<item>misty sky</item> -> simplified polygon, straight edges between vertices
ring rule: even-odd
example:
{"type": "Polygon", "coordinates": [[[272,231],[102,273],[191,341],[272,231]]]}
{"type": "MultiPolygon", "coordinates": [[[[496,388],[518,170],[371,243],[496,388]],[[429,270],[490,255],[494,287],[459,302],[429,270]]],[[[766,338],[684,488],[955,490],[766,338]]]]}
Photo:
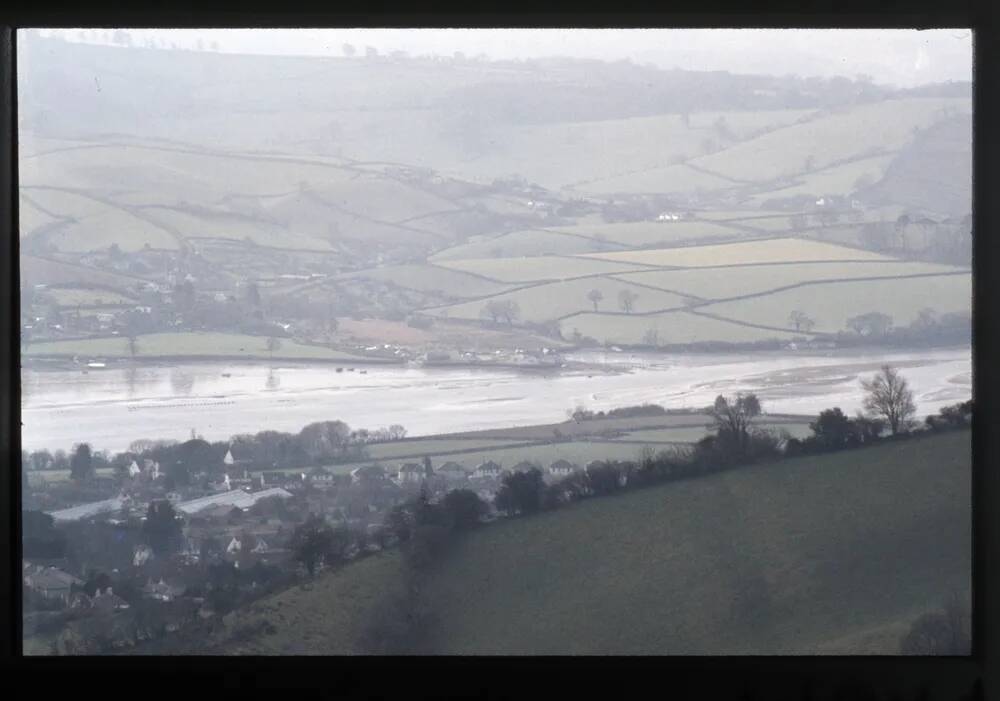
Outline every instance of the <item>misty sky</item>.
{"type": "MultiPolygon", "coordinates": [[[[651,63],[659,67],[784,75],[823,76],[868,74],[877,82],[907,87],[933,82],[972,79],[972,32],[967,29],[905,30],[723,29],[386,29],[162,29],[130,30],[135,43],[142,45],[149,37],[187,49],[210,48],[214,42],[221,52],[234,53],[341,56],[343,43],[352,43],[361,55],[369,45],[384,53],[400,49],[414,55],[451,55],[458,51],[470,56],[484,55],[494,59],[537,58],[555,55],[651,63]]],[[[80,29],[65,29],[42,33],[56,33],[70,41],[81,41],[80,29]]],[[[104,30],[84,30],[83,41],[104,43],[104,30]]]]}

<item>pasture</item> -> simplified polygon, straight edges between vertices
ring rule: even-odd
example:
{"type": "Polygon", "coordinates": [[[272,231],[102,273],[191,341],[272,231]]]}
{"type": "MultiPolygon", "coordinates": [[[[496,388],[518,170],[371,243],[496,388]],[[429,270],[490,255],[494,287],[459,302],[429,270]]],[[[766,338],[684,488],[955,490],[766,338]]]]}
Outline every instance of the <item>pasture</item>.
{"type": "MultiPolygon", "coordinates": [[[[710,341],[737,344],[776,340],[792,340],[807,335],[767,328],[759,328],[728,320],[712,318],[684,311],[673,311],[646,315],[628,314],[605,314],[588,312],[566,318],[560,321],[559,325],[563,338],[572,339],[578,333],[583,337],[590,337],[599,343],[616,344],[665,346],[694,344],[710,341]]],[[[790,309],[784,312],[785,317],[780,327],[785,328],[790,309]]]]}
{"type": "Polygon", "coordinates": [[[719,240],[744,238],[745,234],[740,230],[724,224],[694,220],[682,220],[680,221],[656,222],[646,221],[637,222],[581,224],[570,226],[554,227],[549,231],[569,233],[601,240],[631,248],[676,244],[715,242],[719,240]]]}
{"type": "Polygon", "coordinates": [[[644,267],[627,261],[599,260],[579,256],[573,257],[540,256],[521,258],[444,260],[436,262],[441,266],[456,270],[477,274],[496,281],[514,283],[519,282],[523,283],[564,280],[580,277],[638,270],[644,267]]]}
{"type": "Polygon", "coordinates": [[[734,320],[763,325],[789,328],[789,313],[794,310],[803,310],[815,323],[814,331],[832,333],[843,330],[849,318],[871,312],[877,312],[889,315],[896,326],[904,326],[914,321],[922,309],[929,308],[940,314],[955,312],[969,312],[971,308],[972,290],[970,273],[914,278],[820,282],[752,298],[722,302],[699,307],[699,311],[734,320]]]}
{"type": "MultiPolygon", "coordinates": [[[[594,277],[537,285],[495,295],[487,301],[513,301],[520,309],[519,321],[538,323],[554,320],[571,314],[593,310],[596,304],[587,296],[596,290],[601,296],[596,305],[599,310],[620,310],[618,295],[624,290],[630,290],[635,296],[633,310],[640,312],[682,307],[687,299],[672,293],[642,287],[607,277],[594,277]]],[[[481,319],[487,300],[479,300],[443,307],[424,310],[424,313],[455,319],[481,319]]]]}
{"type": "Polygon", "coordinates": [[[595,258],[605,261],[624,263],[641,263],[651,266],[701,267],[733,265],[745,265],[762,263],[865,260],[888,260],[887,256],[860,249],[855,249],[809,240],[793,238],[775,238],[724,244],[712,244],[700,246],[592,254],[586,254],[581,258],[595,258]]]}
{"type": "Polygon", "coordinates": [[[767,133],[718,152],[696,158],[691,163],[723,177],[754,183],[764,183],[830,166],[845,161],[880,153],[897,151],[912,140],[915,129],[925,128],[940,119],[942,109],[951,107],[965,112],[972,110],[969,102],[960,98],[905,98],[860,105],[767,133]]]}
{"type": "MultiPolygon", "coordinates": [[[[451,654],[898,654],[899,637],[918,616],[940,606],[953,593],[968,595],[971,586],[970,433],[961,431],[851,451],[763,464],[583,502],[553,512],[496,523],[454,541],[454,548],[421,583],[421,603],[435,616],[418,653],[451,654]]],[[[225,616],[226,630],[211,639],[216,654],[354,654],[362,652],[361,640],[368,615],[400,592],[403,570],[398,551],[387,551],[320,575],[309,587],[292,587],[225,616]],[[277,631],[233,639],[232,632],[267,620],[277,631]]]]}
{"type": "Polygon", "coordinates": [[[827,280],[858,278],[889,278],[905,276],[957,272],[961,268],[931,263],[886,260],[863,262],[820,262],[804,264],[766,264],[727,268],[724,272],[714,269],[662,270],[617,274],[615,278],[672,291],[708,300],[725,299],[757,294],[783,287],[827,280]]]}
{"type": "MultiPolygon", "coordinates": [[[[209,332],[177,332],[142,335],[136,338],[137,358],[182,357],[214,357],[267,359],[271,357],[283,359],[306,360],[342,360],[384,362],[380,359],[362,357],[318,346],[300,344],[288,339],[280,339],[281,346],[272,353],[267,348],[267,337],[209,332]]],[[[75,356],[122,359],[131,357],[127,339],[122,337],[104,337],[64,341],[48,341],[28,344],[22,352],[25,357],[71,357],[75,356]]]]}

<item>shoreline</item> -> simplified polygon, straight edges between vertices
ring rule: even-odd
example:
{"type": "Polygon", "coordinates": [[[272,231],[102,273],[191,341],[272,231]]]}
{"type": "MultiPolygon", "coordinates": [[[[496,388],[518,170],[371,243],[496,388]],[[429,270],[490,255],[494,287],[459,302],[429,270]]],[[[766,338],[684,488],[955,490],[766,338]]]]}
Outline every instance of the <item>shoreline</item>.
{"type": "Polygon", "coordinates": [[[599,347],[584,347],[567,349],[564,355],[579,354],[603,355],[604,361],[565,360],[558,364],[543,364],[537,365],[509,362],[477,362],[459,361],[419,362],[396,358],[362,357],[343,359],[284,356],[266,357],[205,354],[173,356],[166,355],[146,356],[135,358],[105,358],[96,362],[103,362],[105,367],[91,368],[67,355],[21,355],[20,369],[40,372],[93,371],[124,369],[131,367],[169,367],[191,363],[212,364],[221,366],[242,364],[261,365],[280,363],[333,366],[348,369],[353,366],[414,367],[422,369],[498,369],[542,373],[561,374],[566,372],[597,371],[612,373],[627,372],[618,363],[607,359],[631,355],[639,355],[645,358],[667,358],[676,356],[703,357],[752,354],[764,357],[848,357],[874,354],[961,351],[971,347],[971,342],[967,345],[946,344],[912,347],[889,345],[853,345],[829,347],[770,348],[748,347],[691,350],[651,349],[623,347],[615,351],[599,347]]]}

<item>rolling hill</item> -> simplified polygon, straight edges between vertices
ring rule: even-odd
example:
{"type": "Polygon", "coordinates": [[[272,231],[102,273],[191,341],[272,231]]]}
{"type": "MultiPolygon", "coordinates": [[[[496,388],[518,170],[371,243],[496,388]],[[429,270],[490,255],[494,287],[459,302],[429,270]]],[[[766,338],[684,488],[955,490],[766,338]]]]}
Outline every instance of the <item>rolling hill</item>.
{"type": "MultiPolygon", "coordinates": [[[[421,584],[421,600],[435,618],[418,652],[434,654],[898,654],[899,637],[919,615],[939,607],[952,593],[969,594],[971,581],[970,433],[962,431],[836,454],[786,460],[584,502],[533,517],[499,522],[463,538],[421,584]]],[[[352,654],[364,651],[359,645],[367,617],[401,586],[402,568],[398,552],[388,551],[322,576],[310,587],[288,589],[226,617],[228,631],[269,621],[276,632],[239,641],[216,638],[214,654],[352,654]]]]}

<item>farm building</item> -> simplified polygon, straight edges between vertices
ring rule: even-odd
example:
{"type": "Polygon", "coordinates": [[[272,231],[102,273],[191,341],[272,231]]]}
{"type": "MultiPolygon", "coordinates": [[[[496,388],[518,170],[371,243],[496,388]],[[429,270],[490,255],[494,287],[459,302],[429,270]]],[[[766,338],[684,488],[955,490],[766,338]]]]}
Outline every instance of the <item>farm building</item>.
{"type": "Polygon", "coordinates": [[[110,499],[78,505],[70,508],[54,511],[47,513],[57,522],[68,522],[81,520],[106,513],[113,513],[125,507],[130,500],[126,497],[115,497],[110,499]]]}
{"type": "Polygon", "coordinates": [[[260,500],[271,497],[290,498],[292,493],[280,488],[272,488],[250,493],[238,489],[207,496],[180,503],[176,505],[177,510],[187,514],[193,514],[213,506],[225,506],[246,509],[251,507],[260,500]]]}

